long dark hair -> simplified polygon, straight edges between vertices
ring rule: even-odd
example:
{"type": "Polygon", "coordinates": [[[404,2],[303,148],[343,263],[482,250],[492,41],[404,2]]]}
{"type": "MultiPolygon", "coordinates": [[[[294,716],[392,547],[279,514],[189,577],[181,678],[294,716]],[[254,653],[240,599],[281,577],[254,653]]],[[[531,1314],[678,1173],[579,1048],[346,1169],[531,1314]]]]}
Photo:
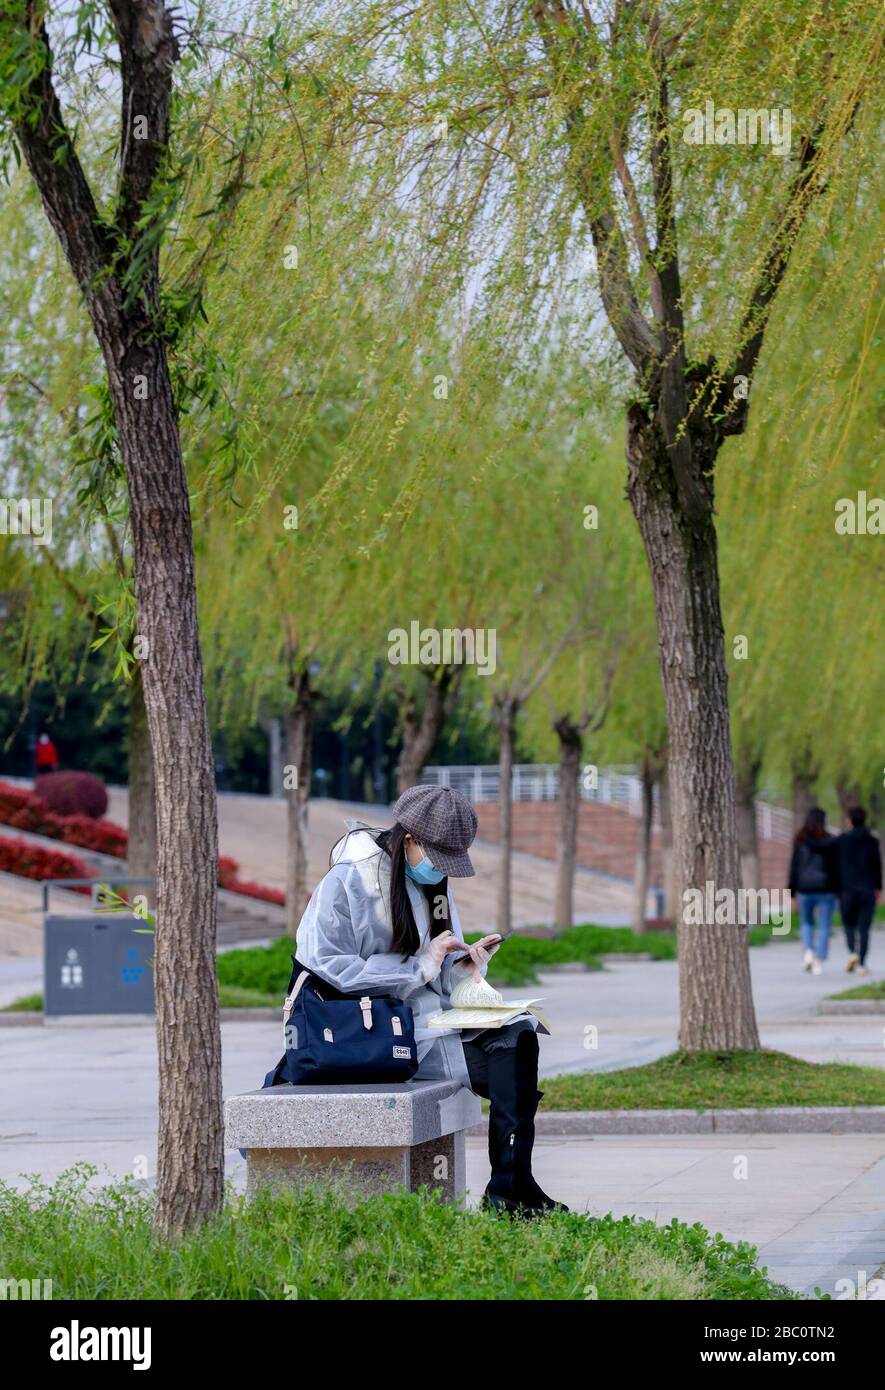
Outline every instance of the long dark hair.
{"type": "Polygon", "coordinates": [[[804,823],[795,836],[795,846],[810,840],[820,840],[829,838],[826,828],[826,813],[821,807],[813,807],[808,810],[804,823]]]}
{"type": "MultiPolygon", "coordinates": [[[[402,952],[404,960],[415,954],[419,948],[420,938],[406,887],[406,856],[404,843],[407,832],[399,822],[395,822],[391,829],[383,831],[376,837],[378,845],[389,855],[391,861],[390,882],[390,915],[393,934],[392,950],[402,952]]],[[[430,936],[434,937],[449,929],[449,906],[447,892],[447,878],[443,878],[437,885],[417,885],[427,899],[430,915],[430,936]]]]}

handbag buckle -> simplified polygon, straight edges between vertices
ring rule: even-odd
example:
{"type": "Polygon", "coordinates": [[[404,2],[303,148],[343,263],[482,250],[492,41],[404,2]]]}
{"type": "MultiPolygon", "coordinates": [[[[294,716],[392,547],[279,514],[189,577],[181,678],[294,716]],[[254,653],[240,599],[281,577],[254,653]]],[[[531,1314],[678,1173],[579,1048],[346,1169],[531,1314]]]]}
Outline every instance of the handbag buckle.
{"type": "Polygon", "coordinates": [[[360,998],[359,1002],[363,1018],[363,1025],[367,1030],[371,1030],[373,1026],[371,999],[368,995],[360,998]]]}

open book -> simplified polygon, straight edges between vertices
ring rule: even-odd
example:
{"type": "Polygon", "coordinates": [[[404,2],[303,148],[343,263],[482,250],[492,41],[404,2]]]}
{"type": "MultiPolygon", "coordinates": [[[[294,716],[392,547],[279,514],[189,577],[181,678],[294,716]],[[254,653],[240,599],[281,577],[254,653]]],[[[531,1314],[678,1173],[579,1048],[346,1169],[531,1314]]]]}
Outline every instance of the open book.
{"type": "Polygon", "coordinates": [[[450,996],[451,1008],[439,1011],[429,1016],[427,1022],[429,1027],[463,1029],[502,1027],[528,1012],[534,1014],[546,1026],[546,1022],[535,1006],[542,1001],[538,999],[516,1000],[504,1000],[502,995],[484,980],[478,982],[468,978],[456,985],[450,996]]]}
{"type": "Polygon", "coordinates": [[[488,1029],[502,1027],[528,1012],[534,1014],[549,1030],[549,1026],[536,1006],[542,1000],[519,1000],[496,1006],[474,1007],[455,1007],[437,1012],[429,1016],[427,1023],[429,1027],[445,1029],[470,1029],[475,1028],[488,1029]]]}

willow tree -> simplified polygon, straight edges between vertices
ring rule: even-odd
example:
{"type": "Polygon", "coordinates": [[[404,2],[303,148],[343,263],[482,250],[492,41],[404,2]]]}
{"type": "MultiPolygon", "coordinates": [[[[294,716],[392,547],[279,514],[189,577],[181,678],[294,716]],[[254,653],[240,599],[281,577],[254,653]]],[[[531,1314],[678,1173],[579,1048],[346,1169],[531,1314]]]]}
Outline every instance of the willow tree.
{"type": "MultiPolygon", "coordinates": [[[[438,204],[448,235],[461,237],[468,222],[481,229],[488,257],[508,256],[512,294],[526,293],[526,259],[543,268],[536,285],[543,301],[559,259],[570,288],[588,301],[587,338],[600,326],[585,291],[592,284],[620,359],[633,381],[626,408],[628,495],[643,539],[654,595],[669,737],[675,872],[679,894],[708,882],[733,892],[739,884],[734,781],[719,583],[714,484],[720,451],[744,431],[760,380],[756,374],[785,290],[807,269],[809,248],[827,237],[833,213],[853,195],[853,172],[868,165],[881,114],[874,100],[874,72],[882,41],[882,16],[860,0],[810,6],[800,0],[772,9],[759,0],[733,11],[704,0],[678,4],[617,4],[610,15],[570,0],[539,0],[517,8],[489,0],[466,11],[406,12],[378,3],[357,10],[356,29],[386,20],[384,58],[370,76],[349,74],[355,101],[370,104],[383,130],[400,118],[396,133],[437,118],[438,204]]],[[[680,925],[680,1042],[688,1051],[757,1047],[745,929],[706,922],[680,925]]]]}
{"type": "Polygon", "coordinates": [[[78,288],[104,364],[91,475],[80,494],[85,507],[118,469],[125,476],[134,573],[134,615],[156,784],[158,855],[158,917],[155,968],[160,1107],[156,1223],[161,1234],[177,1234],[218,1210],[224,1193],[219,1021],[214,973],[217,841],[213,762],[204,694],[196,605],[190,502],[178,418],[212,396],[212,366],[202,357],[195,369],[186,354],[202,315],[201,271],[216,253],[245,176],[254,122],[231,141],[237,154],[206,213],[205,242],[190,245],[188,274],[172,283],[161,274],[161,248],[181,206],[204,123],[211,122],[211,104],[197,112],[189,98],[206,75],[194,47],[183,70],[189,80],[176,90],[173,76],[183,52],[172,12],[161,0],[109,0],[106,10],[88,2],[77,7],[74,26],[47,0],[10,0],[0,11],[0,109],[6,151],[22,157],[78,288]],[[111,91],[120,97],[113,167],[106,162],[106,146],[91,148],[79,108],[106,98],[111,91]]]}

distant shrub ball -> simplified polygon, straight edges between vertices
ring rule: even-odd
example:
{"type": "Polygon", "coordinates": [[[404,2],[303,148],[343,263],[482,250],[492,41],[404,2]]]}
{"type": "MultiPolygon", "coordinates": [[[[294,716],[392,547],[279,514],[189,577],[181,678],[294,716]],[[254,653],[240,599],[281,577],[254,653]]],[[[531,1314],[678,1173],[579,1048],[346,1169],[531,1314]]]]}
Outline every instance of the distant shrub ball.
{"type": "Polygon", "coordinates": [[[105,814],[108,804],[107,790],[100,778],[90,772],[60,771],[43,774],[37,777],[34,784],[34,791],[56,815],[83,815],[97,820],[105,814]]]}

